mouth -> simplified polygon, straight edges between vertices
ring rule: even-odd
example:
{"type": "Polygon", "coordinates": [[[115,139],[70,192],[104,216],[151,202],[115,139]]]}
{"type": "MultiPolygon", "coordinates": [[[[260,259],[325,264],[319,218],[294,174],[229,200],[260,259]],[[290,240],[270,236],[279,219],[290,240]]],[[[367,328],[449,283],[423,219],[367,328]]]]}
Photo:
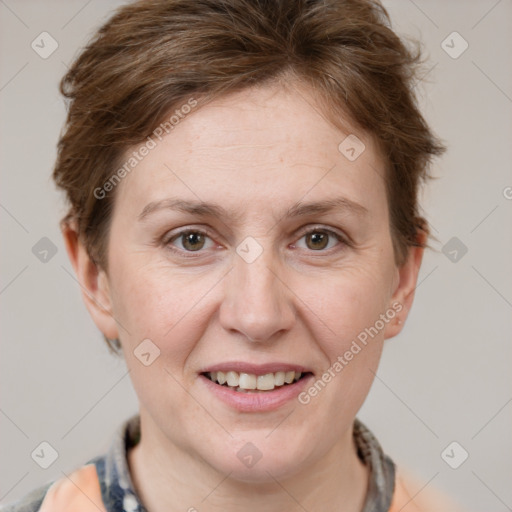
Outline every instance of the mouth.
{"type": "Polygon", "coordinates": [[[237,392],[253,394],[266,393],[277,390],[283,389],[309,377],[313,373],[308,371],[305,372],[293,370],[282,370],[258,375],[254,373],[239,372],[232,370],[226,371],[218,371],[202,372],[201,375],[220,387],[227,388],[237,392]]]}

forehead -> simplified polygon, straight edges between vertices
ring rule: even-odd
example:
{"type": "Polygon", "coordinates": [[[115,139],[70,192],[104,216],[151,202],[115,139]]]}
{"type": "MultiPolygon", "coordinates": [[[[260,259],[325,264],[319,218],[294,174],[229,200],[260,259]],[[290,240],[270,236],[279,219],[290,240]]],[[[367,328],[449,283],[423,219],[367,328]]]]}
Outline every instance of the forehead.
{"type": "MultiPolygon", "coordinates": [[[[370,209],[374,205],[380,208],[385,200],[384,163],[374,139],[368,134],[353,127],[347,119],[341,119],[342,129],[336,127],[326,118],[308,90],[290,87],[267,86],[243,90],[215,100],[182,117],[169,133],[159,139],[153,136],[155,146],[118,185],[116,203],[127,204],[139,214],[149,203],[178,196],[200,201],[228,203],[235,202],[240,215],[253,204],[258,209],[263,201],[278,201],[295,202],[306,196],[309,200],[343,195],[370,209]]],[[[126,160],[137,150],[138,146],[126,152],[126,160]]]]}

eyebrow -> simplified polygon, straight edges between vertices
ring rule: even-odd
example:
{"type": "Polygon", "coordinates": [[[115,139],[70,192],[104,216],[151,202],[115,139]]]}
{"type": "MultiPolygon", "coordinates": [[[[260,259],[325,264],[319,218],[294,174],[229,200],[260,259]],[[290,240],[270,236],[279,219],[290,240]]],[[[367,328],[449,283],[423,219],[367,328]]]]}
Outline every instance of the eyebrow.
{"type": "MultiPolygon", "coordinates": [[[[139,222],[144,220],[151,214],[157,211],[164,210],[172,210],[204,217],[230,218],[239,219],[241,214],[229,211],[218,204],[169,198],[158,201],[154,201],[146,205],[138,217],[139,222]]],[[[359,216],[366,216],[369,212],[367,208],[345,197],[339,197],[315,202],[305,203],[299,201],[293,205],[284,213],[283,218],[288,218],[301,217],[313,214],[323,214],[331,212],[335,210],[346,212],[359,216]]]]}

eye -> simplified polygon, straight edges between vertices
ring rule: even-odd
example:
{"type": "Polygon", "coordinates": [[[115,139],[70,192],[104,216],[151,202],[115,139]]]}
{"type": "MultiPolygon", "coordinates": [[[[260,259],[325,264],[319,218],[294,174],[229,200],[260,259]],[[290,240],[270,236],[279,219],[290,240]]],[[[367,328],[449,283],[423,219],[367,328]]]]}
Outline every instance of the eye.
{"type": "Polygon", "coordinates": [[[309,230],[302,234],[301,239],[306,238],[306,248],[313,251],[320,251],[332,249],[336,245],[336,241],[342,245],[348,245],[347,241],[343,237],[343,236],[331,230],[317,227],[309,230]]]}
{"type": "MultiPolygon", "coordinates": [[[[215,245],[208,233],[202,230],[189,228],[175,233],[164,242],[164,245],[177,252],[186,253],[198,253],[205,249],[213,248],[215,245]],[[207,240],[211,241],[208,247],[207,240]],[[181,247],[177,246],[178,242],[181,247]]],[[[306,238],[306,249],[317,252],[322,251],[328,251],[337,245],[341,245],[340,250],[345,246],[349,245],[348,241],[340,234],[330,229],[316,227],[303,232],[299,240],[306,238]]],[[[299,245],[294,243],[293,248],[299,245]]]]}
{"type": "Polygon", "coordinates": [[[180,249],[186,252],[197,252],[204,248],[206,244],[206,240],[209,239],[211,240],[207,233],[203,231],[194,229],[195,230],[187,229],[189,230],[184,230],[177,233],[169,239],[166,243],[166,245],[172,245],[172,242],[178,241],[183,245],[180,249]]]}

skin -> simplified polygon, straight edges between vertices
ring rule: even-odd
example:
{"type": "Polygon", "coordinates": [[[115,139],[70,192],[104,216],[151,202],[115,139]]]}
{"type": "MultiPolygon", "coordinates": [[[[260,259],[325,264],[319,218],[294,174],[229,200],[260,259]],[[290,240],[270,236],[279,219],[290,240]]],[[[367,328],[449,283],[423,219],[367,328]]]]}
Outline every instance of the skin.
{"type": "Polygon", "coordinates": [[[343,132],[326,120],[307,89],[295,85],[256,87],[225,96],[193,111],[166,136],[118,186],[108,245],[108,274],[92,263],[72,226],[63,229],[69,256],[83,289],[83,299],[98,328],[110,339],[119,337],[140,405],[142,440],[129,454],[130,471],[140,496],[150,512],[197,509],[203,511],[259,510],[358,511],[363,507],[369,473],[356,454],[352,438],[352,422],[367,395],[379,363],[384,340],[399,334],[411,306],[424,250],[411,246],[405,265],[395,266],[384,183],[384,162],[372,137],[357,129],[343,132]],[[288,362],[310,367],[317,378],[350,348],[352,341],[398,301],[402,309],[307,406],[293,400],[273,412],[241,414],[207,393],[197,374],[202,367],[223,361],[288,362]],[[238,214],[221,219],[161,210],[138,222],[137,217],[148,203],[169,197],[218,203],[238,214]],[[341,211],[283,219],[284,212],[297,201],[309,202],[342,196],[367,208],[365,217],[341,211]],[[160,348],[160,356],[147,368],[134,356],[133,351],[147,337],[160,348]],[[337,148],[349,133],[355,133],[367,148],[351,163],[337,148]],[[246,263],[235,250],[246,237],[254,237],[264,251],[253,263],[246,263]],[[183,237],[172,238],[180,228],[209,230],[203,246],[196,241],[192,252],[183,237]],[[262,459],[248,469],[235,454],[249,441],[262,452],[262,459]],[[326,247],[302,231],[310,228],[329,229],[349,238],[349,245],[330,235],[326,247]]]}

